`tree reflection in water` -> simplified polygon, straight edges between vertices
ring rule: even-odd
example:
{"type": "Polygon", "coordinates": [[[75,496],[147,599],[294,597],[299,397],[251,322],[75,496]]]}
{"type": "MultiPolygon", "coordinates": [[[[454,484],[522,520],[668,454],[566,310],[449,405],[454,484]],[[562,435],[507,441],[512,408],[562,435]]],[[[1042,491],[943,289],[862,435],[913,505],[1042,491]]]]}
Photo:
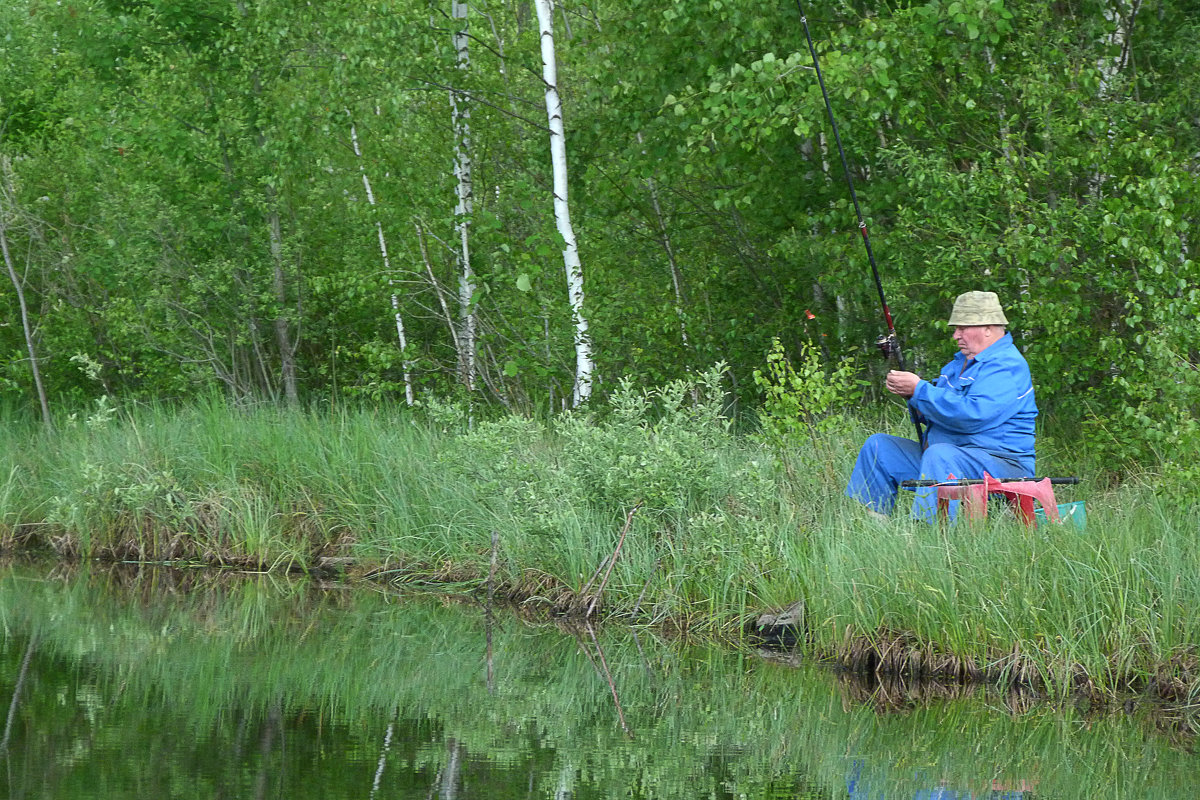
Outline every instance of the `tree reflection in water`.
{"type": "Polygon", "coordinates": [[[641,797],[845,798],[852,774],[878,798],[1027,791],[1054,798],[1195,797],[1199,788],[1187,726],[1156,735],[1157,715],[1049,705],[1034,696],[944,685],[854,682],[802,661],[780,663],[746,652],[662,639],[611,625],[569,630],[554,620],[524,621],[511,613],[443,596],[400,596],[369,585],[347,586],[198,570],[11,567],[0,576],[0,612],[6,626],[0,654],[0,701],[8,699],[3,778],[8,797],[282,797],[296,798],[641,797]]]}

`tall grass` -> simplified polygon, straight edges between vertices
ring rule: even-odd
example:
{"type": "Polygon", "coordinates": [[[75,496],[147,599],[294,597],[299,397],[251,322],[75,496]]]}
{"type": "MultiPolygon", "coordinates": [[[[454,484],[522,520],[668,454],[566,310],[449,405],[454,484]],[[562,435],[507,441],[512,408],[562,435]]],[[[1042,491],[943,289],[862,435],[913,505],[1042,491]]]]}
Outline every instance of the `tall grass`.
{"type": "MultiPolygon", "coordinates": [[[[906,432],[903,414],[824,420],[821,435],[804,435],[783,443],[732,432],[720,413],[719,373],[651,391],[623,386],[604,416],[573,414],[546,421],[509,417],[469,425],[448,406],[418,415],[402,409],[279,410],[231,408],[220,401],[199,401],[185,408],[139,407],[115,417],[75,421],[51,436],[30,425],[0,426],[0,537],[3,544],[48,547],[66,555],[139,560],[188,560],[269,570],[337,568],[383,580],[430,581],[480,587],[489,574],[494,533],[500,592],[523,602],[576,614],[596,602],[601,613],[634,621],[736,637],[760,611],[803,602],[803,637],[810,651],[862,670],[1016,682],[1063,694],[1077,689],[1107,697],[1126,689],[1150,689],[1177,700],[1200,696],[1200,624],[1190,610],[1200,606],[1200,562],[1194,517],[1197,506],[1153,481],[1130,479],[1117,488],[1067,490],[1088,504],[1088,529],[1051,525],[1029,529],[1002,513],[980,524],[927,527],[898,514],[888,525],[871,521],[841,492],[856,449],[871,429],[906,432]],[[601,596],[598,576],[608,569],[628,515],[637,508],[601,596]]],[[[1048,441],[1041,472],[1071,474],[1087,453],[1048,441]]]]}
{"type": "Polygon", "coordinates": [[[1200,626],[1187,611],[1200,603],[1200,561],[1195,540],[1195,526],[1186,510],[1168,505],[1145,489],[1127,488],[1113,495],[1090,499],[1087,530],[1067,525],[1044,525],[1032,530],[1007,517],[940,528],[899,521],[889,526],[862,524],[844,529],[824,528],[813,539],[811,552],[792,565],[803,581],[809,631],[817,649],[839,652],[850,665],[955,678],[982,677],[1044,686],[1058,693],[1082,690],[1108,695],[1127,688],[1151,688],[1168,697],[1185,700],[1194,696],[1200,626]]]}

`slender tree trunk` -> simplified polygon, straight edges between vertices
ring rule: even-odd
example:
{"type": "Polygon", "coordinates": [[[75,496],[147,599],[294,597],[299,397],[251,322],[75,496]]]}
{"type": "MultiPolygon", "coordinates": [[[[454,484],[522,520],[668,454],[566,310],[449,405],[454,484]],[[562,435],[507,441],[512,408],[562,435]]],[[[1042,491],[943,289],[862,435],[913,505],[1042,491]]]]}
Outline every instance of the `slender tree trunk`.
{"type": "Polygon", "coordinates": [[[395,722],[394,720],[388,724],[380,754],[377,762],[377,766],[369,796],[371,800],[375,798],[381,785],[382,779],[393,737],[395,722]]]}
{"type": "Polygon", "coordinates": [[[555,800],[570,800],[574,793],[575,775],[575,769],[569,762],[561,766],[559,770],[559,776],[554,795],[555,800]]]}
{"type": "Polygon", "coordinates": [[[440,800],[456,800],[461,781],[462,761],[464,753],[464,746],[454,739],[450,739],[447,744],[448,752],[448,762],[441,776],[438,795],[440,800]]]}
{"type": "Polygon", "coordinates": [[[1102,47],[1105,52],[1117,51],[1116,56],[1107,56],[1099,60],[1097,65],[1100,72],[1100,82],[1099,93],[1102,99],[1108,97],[1111,92],[1111,84],[1115,77],[1125,70],[1130,60],[1130,48],[1133,26],[1141,5],[1141,0],[1112,0],[1104,11],[1104,17],[1113,26],[1113,30],[1102,41],[1102,47]]]}
{"type": "MultiPolygon", "coordinates": [[[[299,343],[299,332],[293,338],[292,325],[284,311],[288,304],[287,280],[284,265],[284,250],[279,196],[273,185],[267,184],[264,195],[272,270],[272,295],[278,307],[272,325],[280,361],[280,374],[285,401],[293,406],[299,402],[296,373],[295,356],[299,343]]],[[[260,149],[266,151],[267,135],[260,126],[254,121],[255,140],[260,149]]],[[[252,95],[256,101],[263,95],[259,73],[255,72],[252,76],[252,95]]],[[[244,0],[239,0],[237,7],[243,19],[249,14],[244,0]]]]}
{"type": "Polygon", "coordinates": [[[273,327],[280,358],[281,374],[285,398],[288,404],[294,405],[298,403],[298,395],[295,362],[295,354],[298,342],[292,341],[291,326],[283,310],[287,303],[287,295],[283,253],[282,230],[275,192],[268,188],[268,203],[271,209],[268,215],[268,222],[272,263],[272,291],[279,308],[273,321],[273,327]]]}
{"type": "Polygon", "coordinates": [[[573,394],[573,405],[577,406],[590,398],[594,372],[587,318],[584,313],[584,298],[583,275],[577,245],[570,218],[568,195],[568,180],[563,112],[557,86],[557,68],[554,43],[551,0],[534,0],[539,24],[546,104],[550,131],[551,156],[553,169],[553,189],[556,226],[565,243],[563,254],[568,287],[568,294],[574,327],[574,340],[576,356],[576,370],[573,394]]]}
{"type": "Polygon", "coordinates": [[[446,298],[446,294],[436,279],[429,253],[424,228],[419,220],[414,220],[414,224],[424,267],[432,289],[437,299],[452,339],[456,344],[459,340],[459,335],[446,298]]]}
{"type": "MultiPolygon", "coordinates": [[[[1113,92],[1112,84],[1128,65],[1130,57],[1130,46],[1134,22],[1141,5],[1141,0],[1111,0],[1104,10],[1104,17],[1113,28],[1100,42],[1101,51],[1106,53],[1116,50],[1118,55],[1112,56],[1105,55],[1097,61],[1099,80],[1098,96],[1101,101],[1109,100],[1113,92]]],[[[1090,181],[1089,191],[1093,200],[1100,200],[1105,183],[1109,177],[1097,169],[1090,181]]],[[[1116,139],[1117,132],[1110,122],[1106,137],[1110,143],[1116,139]]]]}
{"type": "Polygon", "coordinates": [[[272,759],[275,749],[275,736],[277,729],[282,734],[283,722],[280,701],[274,701],[269,710],[260,735],[259,746],[259,767],[256,777],[253,796],[257,800],[265,800],[269,795],[270,779],[272,775],[272,759]]]}
{"type": "MultiPolygon", "coordinates": [[[[470,258],[469,231],[473,208],[473,197],[469,101],[466,92],[451,90],[450,98],[455,144],[455,173],[457,189],[457,203],[455,209],[456,229],[459,239],[458,251],[460,324],[457,345],[459,378],[469,391],[474,391],[476,380],[476,313],[473,302],[476,285],[470,258]]],[[[468,3],[463,0],[451,0],[451,16],[457,23],[453,36],[457,65],[465,78],[469,70],[468,3]]]]}
{"type": "MultiPolygon", "coordinates": [[[[399,347],[403,358],[403,376],[405,385],[406,403],[411,407],[414,403],[414,394],[411,376],[411,361],[407,356],[407,344],[403,319],[396,293],[391,292],[391,301],[396,327],[399,347]]],[[[368,202],[374,212],[376,206],[375,197],[363,161],[358,142],[355,125],[352,120],[350,130],[353,149],[359,162],[360,170],[368,202]]],[[[381,220],[376,216],[375,222],[380,250],[385,272],[390,278],[391,272],[389,255],[381,220]]],[[[347,108],[347,115],[351,114],[347,108]]]]}
{"type": "Polygon", "coordinates": [[[49,429],[54,428],[40,371],[40,364],[35,344],[32,327],[24,292],[24,281],[17,273],[7,237],[9,214],[15,211],[15,195],[11,178],[11,165],[6,156],[0,163],[0,248],[7,271],[17,296],[26,346],[30,361],[31,373],[39,401],[45,427],[49,429]]]}
{"type": "MultiPolygon", "coordinates": [[[[679,323],[681,342],[686,351],[690,346],[684,311],[685,303],[682,278],[678,265],[675,252],[661,207],[657,184],[652,174],[646,182],[655,216],[655,234],[667,258],[672,280],[675,312],[679,323]]],[[[640,131],[635,135],[639,144],[643,144],[643,137],[640,131]]]]}
{"type": "Polygon", "coordinates": [[[38,644],[38,633],[31,633],[28,641],[11,699],[3,734],[0,738],[0,753],[6,753],[10,742],[13,728],[19,707],[21,695],[26,681],[31,660],[38,644]]]}
{"type": "MultiPolygon", "coordinates": [[[[1013,166],[1014,162],[1006,104],[1001,103],[997,113],[1001,151],[1007,163],[1013,166]]],[[[990,75],[995,75],[997,68],[995,59],[990,47],[985,47],[983,51],[990,75]]],[[[999,81],[1002,89],[1007,90],[1007,82],[1002,77],[999,81]]]]}
{"type": "MultiPolygon", "coordinates": [[[[275,398],[275,391],[270,373],[265,361],[258,328],[257,309],[253,299],[257,294],[247,268],[241,264],[233,269],[233,278],[237,293],[225,337],[233,379],[228,388],[233,399],[252,398],[257,392],[275,398]],[[248,347],[241,342],[245,338],[235,326],[245,324],[248,335],[248,347]]],[[[224,177],[230,193],[230,207],[240,221],[236,231],[237,244],[249,250],[252,240],[248,233],[250,226],[245,217],[242,194],[231,154],[231,144],[223,133],[218,133],[224,177]]]]}

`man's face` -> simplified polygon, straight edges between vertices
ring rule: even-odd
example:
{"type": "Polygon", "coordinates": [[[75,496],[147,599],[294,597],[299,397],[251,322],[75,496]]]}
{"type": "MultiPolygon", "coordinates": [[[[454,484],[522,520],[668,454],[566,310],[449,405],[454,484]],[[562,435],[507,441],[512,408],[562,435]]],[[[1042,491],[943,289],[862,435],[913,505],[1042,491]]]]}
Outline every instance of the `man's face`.
{"type": "Polygon", "coordinates": [[[965,354],[967,358],[973,358],[993,343],[999,339],[998,326],[984,325],[986,326],[955,326],[952,335],[961,352],[965,354]]]}

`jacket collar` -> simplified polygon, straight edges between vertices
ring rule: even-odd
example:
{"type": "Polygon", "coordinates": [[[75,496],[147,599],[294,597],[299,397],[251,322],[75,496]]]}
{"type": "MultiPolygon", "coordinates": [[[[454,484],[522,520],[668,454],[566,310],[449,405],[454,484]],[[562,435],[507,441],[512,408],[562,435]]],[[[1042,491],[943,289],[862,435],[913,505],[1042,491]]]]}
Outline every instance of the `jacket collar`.
{"type": "Polygon", "coordinates": [[[975,360],[985,361],[1001,355],[1001,351],[1012,347],[1012,336],[1010,332],[1006,332],[1001,338],[975,356],[975,360]]]}

